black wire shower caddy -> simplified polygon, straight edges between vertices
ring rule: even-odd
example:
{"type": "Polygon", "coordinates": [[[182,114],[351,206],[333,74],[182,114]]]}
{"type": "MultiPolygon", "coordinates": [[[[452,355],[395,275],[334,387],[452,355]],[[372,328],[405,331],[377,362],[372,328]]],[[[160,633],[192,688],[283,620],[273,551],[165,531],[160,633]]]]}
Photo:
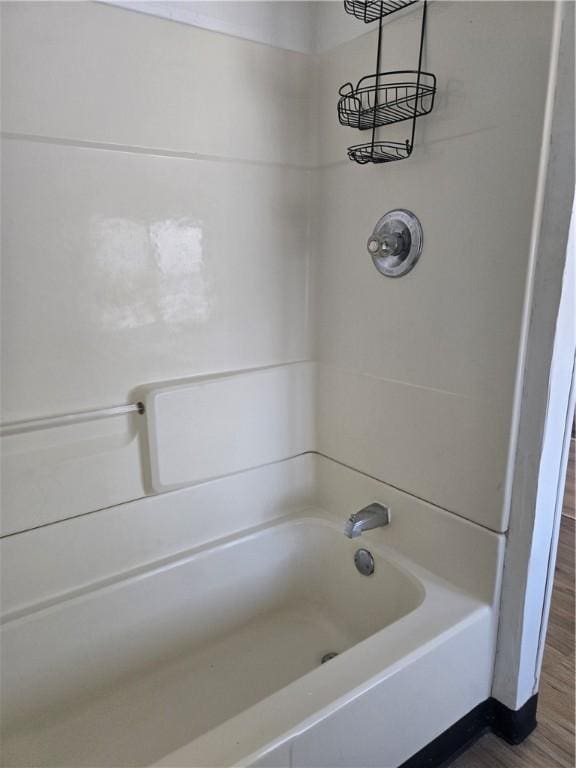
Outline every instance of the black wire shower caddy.
{"type": "Polygon", "coordinates": [[[420,1],[421,0],[343,0],[346,12],[367,23],[379,21],[376,67],[376,73],[362,77],[355,86],[349,82],[339,88],[338,116],[340,124],[361,130],[372,130],[370,142],[348,147],[348,158],[361,164],[391,162],[409,157],[413,151],[416,119],[432,111],[436,92],[436,75],[422,71],[422,58],[426,24],[427,0],[422,0],[423,6],[418,63],[418,69],[380,72],[383,18],[420,1]],[[377,128],[407,120],[412,120],[411,136],[403,142],[376,140],[377,128]]]}
{"type": "Polygon", "coordinates": [[[387,16],[419,1],[417,0],[344,0],[344,4],[346,12],[354,16],[359,20],[368,23],[379,19],[383,16],[387,16]]]}

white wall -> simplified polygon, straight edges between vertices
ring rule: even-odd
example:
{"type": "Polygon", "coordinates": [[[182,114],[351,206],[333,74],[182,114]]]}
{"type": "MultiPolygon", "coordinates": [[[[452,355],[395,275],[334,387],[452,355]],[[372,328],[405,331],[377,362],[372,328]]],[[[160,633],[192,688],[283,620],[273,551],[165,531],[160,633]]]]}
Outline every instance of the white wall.
{"type": "Polygon", "coordinates": [[[576,339],[576,255],[573,208],[575,176],[573,157],[575,142],[574,83],[574,3],[558,5],[553,57],[558,59],[558,66],[551,68],[551,86],[547,111],[549,134],[544,144],[542,161],[544,168],[538,195],[540,215],[533,245],[527,294],[521,366],[516,404],[517,435],[512,447],[510,524],[506,554],[494,688],[494,696],[514,710],[523,705],[537,690],[554,574],[570,434],[573,422],[574,374],[576,339]]]}
{"type": "MultiPolygon", "coordinates": [[[[373,71],[377,31],[343,44],[320,56],[319,88],[320,110],[319,248],[315,275],[317,354],[321,364],[319,392],[319,442],[323,453],[495,530],[507,530],[504,494],[515,379],[546,98],[554,6],[551,2],[430,3],[423,67],[437,75],[439,92],[433,113],[418,122],[414,152],[410,160],[373,167],[360,167],[345,160],[346,146],[362,140],[356,131],[338,126],[333,111],[338,85],[373,71]],[[379,217],[389,209],[405,207],[415,212],[424,227],[424,248],[421,260],[407,277],[391,280],[376,273],[364,243],[379,217]]],[[[420,6],[383,29],[382,70],[417,66],[420,6]]],[[[381,138],[406,139],[409,128],[403,124],[380,130],[381,138]]]]}
{"type": "MultiPolygon", "coordinates": [[[[3,243],[2,422],[128,403],[138,386],[216,372],[282,363],[310,357],[308,293],[310,170],[313,137],[310,129],[311,59],[307,56],[99,4],[95,3],[3,3],[2,10],[3,243]]],[[[134,416],[105,422],[3,439],[3,531],[10,532],[116,504],[147,493],[145,448],[134,416]]]]}
{"type": "MultiPolygon", "coordinates": [[[[345,159],[346,146],[358,140],[356,132],[338,126],[334,109],[339,85],[373,70],[376,33],[343,14],[336,24],[336,4],[317,9],[316,18],[331,18],[316,56],[281,49],[100,4],[60,3],[5,3],[2,9],[4,169],[3,422],[130,402],[143,385],[317,357],[317,439],[320,452],[499,532],[508,527],[504,494],[516,370],[547,85],[554,5],[546,2],[434,2],[430,7],[424,65],[438,75],[439,90],[435,112],[419,122],[414,153],[410,161],[362,168],[345,159]],[[424,226],[424,255],[414,271],[401,280],[388,280],[376,273],[365,249],[366,238],[382,213],[397,206],[413,209],[424,226]]],[[[147,451],[136,416],[116,421],[3,439],[4,531],[13,532],[149,494],[147,451]]],[[[416,66],[420,5],[384,26],[383,69],[416,66]]],[[[405,124],[381,132],[389,137],[405,137],[405,124]]]]}
{"type": "Polygon", "coordinates": [[[307,122],[309,59],[300,55],[100,5],[75,3],[8,3],[3,8],[3,129],[10,134],[4,149],[5,344],[4,419],[11,420],[124,401],[136,384],[193,374],[298,359],[308,355],[306,298],[308,173],[300,169],[310,159],[307,122]],[[89,365],[78,364],[88,354],[89,365]]]}
{"type": "Polygon", "coordinates": [[[315,11],[318,3],[298,0],[229,0],[103,0],[109,4],[195,26],[290,50],[310,53],[314,50],[315,40],[315,11]]]}
{"type": "MultiPolygon", "coordinates": [[[[326,51],[344,42],[368,33],[371,28],[362,24],[350,23],[350,19],[342,10],[341,0],[203,0],[97,0],[116,6],[197,27],[212,30],[278,47],[311,54],[326,51]]],[[[395,21],[404,11],[394,13],[394,17],[384,20],[385,24],[395,21]]]]}

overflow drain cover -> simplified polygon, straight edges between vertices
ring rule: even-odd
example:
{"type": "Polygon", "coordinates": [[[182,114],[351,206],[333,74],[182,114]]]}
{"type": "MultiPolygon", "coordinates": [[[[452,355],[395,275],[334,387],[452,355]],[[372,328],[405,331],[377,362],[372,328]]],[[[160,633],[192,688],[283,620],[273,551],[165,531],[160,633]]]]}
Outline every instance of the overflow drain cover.
{"type": "Polygon", "coordinates": [[[364,548],[359,548],[354,555],[354,561],[357,569],[362,575],[366,576],[373,575],[375,568],[374,559],[370,551],[364,548]]]}
{"type": "Polygon", "coordinates": [[[321,663],[323,664],[336,657],[339,654],[336,652],[331,652],[324,654],[321,659],[321,663]]]}

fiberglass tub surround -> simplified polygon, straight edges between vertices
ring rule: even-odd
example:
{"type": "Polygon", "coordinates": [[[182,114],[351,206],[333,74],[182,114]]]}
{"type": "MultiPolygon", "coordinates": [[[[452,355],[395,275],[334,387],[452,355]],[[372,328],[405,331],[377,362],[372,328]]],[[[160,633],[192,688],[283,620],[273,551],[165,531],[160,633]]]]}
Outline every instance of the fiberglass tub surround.
{"type": "MultiPolygon", "coordinates": [[[[340,3],[318,3],[320,50],[313,55],[158,19],[100,3],[2,3],[4,298],[3,421],[14,422],[144,401],[146,411],[2,437],[2,588],[3,755],[6,766],[130,766],[396,768],[491,695],[507,507],[507,465],[523,307],[550,69],[554,3],[430,3],[421,72],[438,78],[411,85],[404,95],[419,117],[406,161],[365,168],[345,159],[355,130],[337,125],[338,88],[373,71],[378,31],[347,17],[340,3]],[[407,277],[393,281],[375,271],[365,245],[370,232],[389,252],[408,242],[379,228],[384,213],[405,208],[417,215],[423,231],[422,256],[407,277]],[[351,540],[344,535],[347,517],[375,501],[392,509],[390,523],[351,540]],[[375,573],[363,577],[353,565],[358,546],[370,550],[375,573]]],[[[380,73],[416,66],[423,3],[383,27],[380,73]]],[[[415,122],[382,125],[382,140],[404,143],[415,122]]],[[[360,101],[359,127],[376,103],[360,101]]],[[[375,78],[379,107],[389,84],[375,78]]]]}
{"type": "MultiPolygon", "coordinates": [[[[13,610],[3,624],[4,765],[86,766],[95,764],[117,766],[148,765],[158,760],[165,765],[216,766],[256,761],[272,751],[301,750],[304,763],[315,746],[296,734],[341,727],[336,719],[359,702],[375,718],[387,696],[393,696],[389,727],[400,728],[399,711],[414,693],[416,659],[432,676],[440,674],[443,654],[450,654],[454,668],[468,680],[463,687],[469,708],[488,695],[493,642],[493,601],[498,585],[480,578],[474,590],[465,590],[461,572],[453,571],[454,584],[401,553],[410,543],[409,526],[430,513],[431,508],[324,459],[308,456],[294,461],[310,465],[325,489],[326,510],[315,507],[265,523],[251,530],[223,536],[157,562],[117,575],[93,570],[93,584],[61,593],[13,610]],[[345,535],[346,510],[351,497],[384,501],[385,493],[397,510],[388,526],[367,531],[352,540],[345,535]],[[369,548],[376,566],[372,576],[361,576],[353,561],[358,547],[369,548]],[[477,650],[478,664],[468,671],[462,644],[477,650]],[[323,665],[321,659],[332,652],[339,655],[323,665]]],[[[496,537],[484,532],[477,541],[484,555],[499,558],[496,537]]],[[[465,553],[479,533],[461,520],[458,534],[465,553]]],[[[93,534],[78,519],[71,528],[77,544],[93,534]]],[[[202,486],[177,492],[192,501],[202,486]]],[[[447,514],[435,509],[439,530],[445,528],[447,514]]],[[[393,739],[392,752],[402,756],[403,740],[393,739]]],[[[348,734],[344,743],[355,749],[355,739],[348,734]]],[[[138,515],[140,501],[127,514],[138,515]]],[[[426,718],[426,728],[434,727],[434,718],[426,718]]]]}
{"type": "MultiPolygon", "coordinates": [[[[377,29],[349,17],[339,3],[318,3],[324,49],[312,56],[98,4],[6,3],[3,7],[3,222],[5,264],[3,421],[15,421],[131,402],[138,385],[316,358],[318,363],[317,450],[501,533],[507,529],[504,493],[511,409],[550,56],[553,3],[430,3],[423,65],[442,85],[432,113],[419,119],[414,154],[408,160],[365,169],[344,159],[355,130],[337,125],[335,110],[339,86],[373,71],[377,29]],[[382,214],[404,205],[418,216],[426,237],[418,267],[399,283],[374,273],[364,243],[382,214]],[[73,302],[62,301],[62,288],[74,284],[73,302]],[[510,190],[495,206],[494,189],[510,190]],[[224,107],[236,120],[219,119],[224,107]],[[328,41],[330,28],[342,36],[328,41]]],[[[146,495],[145,450],[135,416],[81,428],[3,440],[2,531],[9,534],[146,495]]],[[[383,28],[382,70],[416,64],[422,6],[394,16],[383,28]]],[[[381,129],[392,140],[405,138],[406,122],[381,129]]]]}

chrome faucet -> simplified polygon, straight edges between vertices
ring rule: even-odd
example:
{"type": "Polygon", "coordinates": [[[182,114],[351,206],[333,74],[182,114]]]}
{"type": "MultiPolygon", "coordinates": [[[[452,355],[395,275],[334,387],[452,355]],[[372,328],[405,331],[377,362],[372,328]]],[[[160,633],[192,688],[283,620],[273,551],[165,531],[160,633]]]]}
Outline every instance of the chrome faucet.
{"type": "Polygon", "coordinates": [[[389,508],[377,502],[374,502],[357,512],[352,514],[347,521],[345,527],[345,535],[350,538],[354,538],[360,536],[362,532],[373,528],[387,526],[390,522],[390,512],[389,508]]]}

